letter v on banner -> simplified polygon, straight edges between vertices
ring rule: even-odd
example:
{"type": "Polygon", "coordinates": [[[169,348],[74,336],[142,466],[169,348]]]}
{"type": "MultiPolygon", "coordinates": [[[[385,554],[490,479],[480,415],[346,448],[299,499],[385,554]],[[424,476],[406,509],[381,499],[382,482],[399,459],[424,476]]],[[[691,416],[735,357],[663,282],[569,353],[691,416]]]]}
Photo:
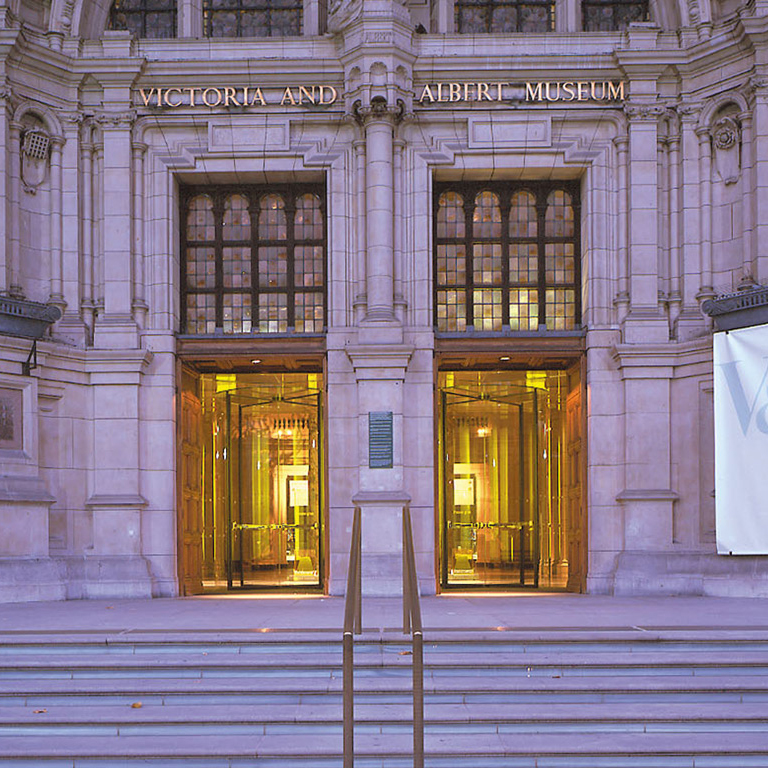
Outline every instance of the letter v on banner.
{"type": "Polygon", "coordinates": [[[765,475],[768,464],[768,324],[715,333],[714,340],[715,469],[715,497],[717,548],[719,554],[768,554],[768,503],[766,494],[765,475]]]}

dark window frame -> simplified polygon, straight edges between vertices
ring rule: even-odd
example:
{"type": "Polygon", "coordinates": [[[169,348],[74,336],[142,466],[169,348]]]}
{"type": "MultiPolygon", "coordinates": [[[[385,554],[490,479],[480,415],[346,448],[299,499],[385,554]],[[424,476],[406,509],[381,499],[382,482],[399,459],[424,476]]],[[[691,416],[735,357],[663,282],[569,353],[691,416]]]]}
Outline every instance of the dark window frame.
{"type": "Polygon", "coordinates": [[[131,30],[132,26],[128,24],[126,20],[121,20],[120,16],[140,18],[141,22],[140,38],[155,39],[172,39],[178,37],[178,4],[173,0],[170,5],[162,6],[162,0],[138,0],[138,8],[121,8],[121,0],[113,0],[109,13],[107,29],[112,30],[131,30]],[[148,18],[153,14],[162,14],[171,16],[171,28],[172,34],[167,35],[147,34],[153,31],[153,27],[148,26],[148,18]]]}
{"type": "Polygon", "coordinates": [[[582,0],[581,8],[582,18],[582,28],[585,32],[608,31],[622,31],[633,21],[650,21],[650,4],[648,0],[582,0]],[[605,25],[599,24],[590,24],[589,8],[596,9],[611,9],[610,23],[605,25]],[[617,10],[622,9],[633,9],[637,9],[637,18],[631,19],[626,23],[617,20],[617,10]]]}
{"type": "Polygon", "coordinates": [[[479,1],[456,0],[454,8],[454,21],[455,31],[460,34],[496,34],[532,32],[521,28],[520,9],[527,7],[545,7],[547,18],[546,29],[536,30],[535,33],[547,33],[555,30],[555,0],[483,0],[479,1]],[[481,31],[471,31],[462,28],[463,13],[464,9],[481,10],[484,14],[485,29],[481,31]],[[494,28],[494,11],[504,8],[515,9],[515,29],[504,31],[494,28]]]}
{"type": "Polygon", "coordinates": [[[289,11],[298,14],[298,31],[289,37],[294,37],[303,35],[304,18],[303,0],[293,0],[291,5],[274,6],[274,0],[214,0],[203,0],[202,10],[203,14],[203,33],[205,37],[212,38],[230,37],[226,35],[213,35],[213,14],[221,12],[235,13],[236,31],[235,37],[251,37],[251,35],[244,35],[242,31],[243,14],[256,12],[264,13],[268,30],[266,34],[255,36],[260,38],[273,37],[285,37],[286,35],[279,29],[276,34],[273,24],[273,14],[289,11]]]}
{"type": "Polygon", "coordinates": [[[180,256],[181,335],[233,338],[258,335],[272,337],[282,335],[305,337],[325,334],[328,324],[328,247],[328,230],[326,188],[325,183],[242,185],[185,185],[180,188],[179,202],[180,256]],[[269,194],[280,195],[285,203],[287,239],[259,239],[258,201],[269,194]],[[213,247],[215,254],[215,288],[189,288],[187,284],[187,247],[213,247]],[[296,239],[294,235],[294,217],[297,199],[309,194],[319,197],[323,231],[322,238],[296,239]],[[273,287],[259,285],[258,247],[285,247],[287,251],[287,285],[273,287]],[[203,194],[213,200],[214,240],[187,241],[187,220],[190,201],[203,194]],[[223,235],[224,205],[230,195],[239,195],[247,199],[250,218],[250,238],[246,240],[224,240],[223,235]],[[187,329],[187,296],[203,294],[215,296],[215,330],[213,334],[189,333],[187,329]],[[225,288],[223,270],[224,248],[250,247],[251,278],[249,287],[225,288]],[[298,247],[322,246],[322,286],[296,286],[294,250],[298,247]],[[251,331],[236,333],[223,330],[224,294],[251,295],[251,331]],[[270,294],[287,294],[287,331],[259,331],[259,296],[270,294]],[[296,295],[302,293],[322,294],[323,326],[320,331],[295,331],[295,307],[296,295]]]}
{"type": "MultiPolygon", "coordinates": [[[[547,181],[441,182],[435,181],[433,185],[433,257],[432,261],[433,277],[433,326],[437,336],[464,336],[471,334],[495,336],[539,334],[539,329],[546,326],[546,290],[556,288],[574,291],[574,309],[573,328],[564,332],[581,331],[581,206],[580,185],[579,181],[547,181]],[[572,237],[546,236],[545,219],[548,195],[556,191],[564,191],[570,195],[574,218],[574,232],[572,237]],[[510,238],[509,221],[512,197],[519,192],[530,192],[536,197],[537,233],[535,238],[510,238]],[[501,235],[497,237],[473,237],[472,228],[476,197],[484,190],[498,195],[501,209],[501,235]],[[501,244],[501,259],[502,281],[499,285],[473,282],[473,245],[484,242],[501,244]],[[538,327],[533,330],[511,330],[510,325],[510,289],[534,289],[538,291],[538,327]],[[497,288],[501,290],[502,321],[500,330],[484,330],[474,328],[474,315],[473,290],[497,288]],[[509,243],[527,243],[537,243],[537,284],[509,281],[509,243]],[[572,283],[546,282],[546,243],[573,243],[574,249],[574,278],[572,283]],[[464,237],[438,237],[438,214],[440,197],[448,191],[460,194],[464,202],[464,237]],[[438,299],[439,291],[465,290],[465,330],[441,330],[438,323],[439,309],[438,299]],[[465,245],[465,278],[462,284],[439,283],[438,247],[442,245],[465,245]]],[[[555,335],[565,331],[558,329],[547,329],[547,333],[555,335]]]]}

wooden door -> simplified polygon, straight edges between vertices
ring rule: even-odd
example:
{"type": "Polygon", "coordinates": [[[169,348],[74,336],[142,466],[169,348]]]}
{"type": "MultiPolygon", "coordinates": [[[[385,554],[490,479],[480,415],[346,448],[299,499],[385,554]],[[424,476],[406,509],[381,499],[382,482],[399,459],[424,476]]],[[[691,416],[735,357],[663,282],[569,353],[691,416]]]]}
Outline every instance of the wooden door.
{"type": "Polygon", "coordinates": [[[569,373],[570,388],[566,400],[566,465],[565,470],[566,534],[568,565],[567,590],[574,592],[584,592],[586,588],[587,560],[586,492],[585,483],[586,471],[585,420],[583,386],[583,380],[579,366],[575,366],[569,373]]]}
{"type": "Polygon", "coordinates": [[[202,412],[199,377],[192,369],[182,365],[179,370],[180,392],[178,411],[178,471],[179,475],[178,490],[178,559],[180,594],[185,595],[202,593],[202,562],[203,558],[202,539],[202,412]]]}

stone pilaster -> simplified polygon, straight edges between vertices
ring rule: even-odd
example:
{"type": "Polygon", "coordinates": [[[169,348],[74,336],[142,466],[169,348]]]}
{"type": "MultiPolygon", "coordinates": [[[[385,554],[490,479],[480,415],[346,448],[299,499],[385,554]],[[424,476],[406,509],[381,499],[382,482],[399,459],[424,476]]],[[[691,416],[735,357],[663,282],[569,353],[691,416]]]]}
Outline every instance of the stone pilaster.
{"type": "Polygon", "coordinates": [[[659,209],[658,168],[657,146],[659,119],[665,109],[657,104],[628,104],[625,108],[629,121],[629,190],[628,195],[629,237],[629,279],[630,310],[624,322],[624,340],[629,344],[668,341],[668,325],[660,310],[658,297],[659,285],[658,259],[659,255],[659,237],[657,213],[659,209]]]}

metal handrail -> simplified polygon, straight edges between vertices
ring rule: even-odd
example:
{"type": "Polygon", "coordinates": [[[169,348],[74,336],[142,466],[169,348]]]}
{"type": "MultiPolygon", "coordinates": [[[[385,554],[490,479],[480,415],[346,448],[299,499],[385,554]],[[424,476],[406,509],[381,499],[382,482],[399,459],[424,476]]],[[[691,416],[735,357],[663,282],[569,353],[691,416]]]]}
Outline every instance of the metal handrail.
{"type": "Polygon", "coordinates": [[[354,688],[353,675],[354,669],[353,646],[353,634],[360,634],[362,629],[361,572],[361,510],[357,506],[354,511],[346,594],[343,635],[343,768],[353,768],[354,762],[354,688]]]}
{"type": "Polygon", "coordinates": [[[413,709],[413,768],[424,768],[424,695],[423,672],[423,633],[411,519],[410,510],[407,505],[403,510],[403,634],[412,634],[413,709]]]}

